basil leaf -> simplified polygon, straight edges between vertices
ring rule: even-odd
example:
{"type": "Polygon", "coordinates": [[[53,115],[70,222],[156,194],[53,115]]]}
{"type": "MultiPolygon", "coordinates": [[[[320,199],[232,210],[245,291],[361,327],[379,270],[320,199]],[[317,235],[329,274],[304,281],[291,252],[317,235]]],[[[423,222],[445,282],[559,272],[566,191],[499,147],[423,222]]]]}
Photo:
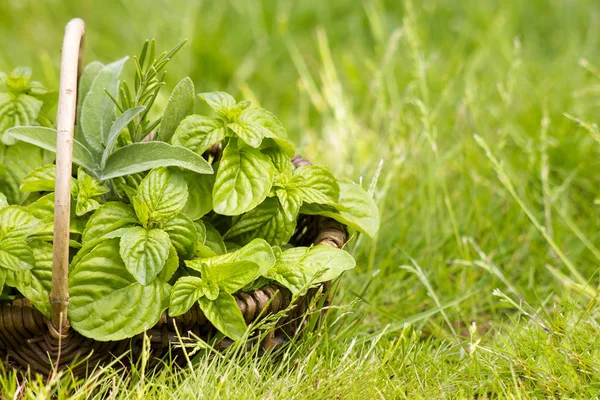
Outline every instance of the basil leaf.
{"type": "Polygon", "coordinates": [[[106,140],[106,146],[103,151],[101,161],[101,169],[105,168],[107,160],[109,156],[112,152],[117,143],[119,137],[121,133],[134,118],[147,108],[144,106],[139,106],[124,111],[116,120],[112,125],[109,132],[108,136],[106,140]]]}
{"type": "Polygon", "coordinates": [[[194,276],[186,276],[178,279],[171,292],[169,310],[168,309],[169,316],[173,317],[181,315],[188,311],[205,293],[206,288],[202,279],[194,276]]]}
{"type": "Polygon", "coordinates": [[[3,238],[0,242],[0,267],[6,269],[14,271],[28,270],[34,268],[35,258],[32,249],[27,244],[24,239],[12,238],[3,238]]]}
{"type": "Polygon", "coordinates": [[[328,168],[311,165],[296,169],[290,184],[299,191],[304,202],[309,203],[314,203],[328,205],[332,205],[337,204],[340,193],[340,188],[337,181],[328,168]]]}
{"type": "Polygon", "coordinates": [[[227,130],[225,124],[221,119],[208,117],[197,115],[191,115],[184,119],[176,130],[172,140],[173,145],[182,146],[194,151],[198,154],[202,154],[207,150],[220,141],[226,136],[227,130]]]}
{"type": "Polygon", "coordinates": [[[314,204],[304,204],[300,211],[301,214],[314,215],[320,215],[329,217],[349,227],[365,234],[372,238],[376,235],[379,228],[380,222],[379,212],[377,206],[364,189],[348,180],[339,180],[340,192],[340,196],[338,202],[335,206],[329,206],[314,204]]]}
{"type": "Polygon", "coordinates": [[[206,297],[201,297],[198,301],[199,305],[207,319],[223,334],[234,340],[238,339],[243,336],[247,328],[242,314],[238,307],[237,303],[232,295],[225,292],[221,291],[216,299],[213,302],[206,297]]]}
{"type": "Polygon", "coordinates": [[[102,181],[149,170],[158,167],[177,166],[201,174],[209,174],[213,173],[211,165],[203,158],[189,149],[178,146],[174,146],[164,142],[152,141],[153,142],[133,143],[120,148],[111,154],[106,161],[106,165],[102,172],[102,181]]]}
{"type": "Polygon", "coordinates": [[[181,212],[186,204],[188,195],[187,186],[182,176],[174,171],[164,167],[160,167],[154,169],[143,179],[138,188],[136,197],[139,201],[134,201],[134,207],[138,216],[143,223],[147,225],[147,221],[154,222],[166,222],[181,212]]]}
{"type": "Polygon", "coordinates": [[[30,172],[23,180],[20,186],[20,190],[24,192],[33,192],[54,191],[55,183],[55,174],[56,166],[53,164],[48,164],[37,168],[30,172]]]}
{"type": "Polygon", "coordinates": [[[286,287],[294,294],[301,294],[313,284],[330,281],[336,278],[344,271],[355,267],[355,260],[350,254],[343,250],[325,245],[319,245],[308,248],[306,247],[298,247],[289,249],[282,252],[280,257],[275,266],[264,274],[266,278],[274,280],[286,287]]]}
{"type": "Polygon", "coordinates": [[[269,193],[274,177],[274,167],[269,158],[255,149],[245,147],[239,149],[236,140],[231,140],[224,150],[217,174],[213,190],[213,207],[216,212],[223,215],[238,215],[251,210],[263,201],[269,193]]]}
{"type": "Polygon", "coordinates": [[[141,285],[147,285],[153,282],[163,268],[169,255],[170,242],[168,234],[160,229],[155,229],[147,230],[141,227],[132,227],[120,238],[120,254],[127,269],[141,285]]]}
{"type": "Polygon", "coordinates": [[[184,118],[193,113],[195,97],[195,91],[193,81],[187,76],[176,85],[167,103],[159,129],[156,140],[160,140],[165,142],[169,141],[184,118]]]}
{"type": "Polygon", "coordinates": [[[19,206],[8,206],[10,207],[5,207],[0,210],[0,240],[9,239],[25,239],[28,234],[40,221],[24,208],[19,206]]]}
{"type": "Polygon", "coordinates": [[[168,235],[172,244],[183,259],[188,259],[193,257],[195,253],[198,240],[198,235],[196,226],[192,220],[185,215],[181,213],[163,224],[162,228],[168,235]]]}
{"type": "Polygon", "coordinates": [[[236,106],[236,102],[234,98],[230,95],[224,92],[212,92],[202,93],[198,94],[198,97],[203,100],[222,118],[227,119],[229,116],[229,111],[236,106]]]}
{"type": "Polygon", "coordinates": [[[82,245],[88,243],[120,228],[134,224],[140,224],[133,209],[130,205],[119,202],[110,202],[101,206],[90,218],[82,235],[82,245]]]}
{"type": "Polygon", "coordinates": [[[108,187],[98,180],[85,173],[81,167],[78,171],[77,182],[76,209],[76,215],[81,216],[97,209],[100,207],[100,203],[94,198],[110,192],[109,191],[108,187]]]}
{"type": "Polygon", "coordinates": [[[193,220],[198,220],[212,210],[213,205],[212,198],[212,192],[215,180],[215,175],[199,174],[186,171],[183,175],[188,188],[188,200],[182,212],[193,220]]]}
{"type": "Polygon", "coordinates": [[[129,57],[125,57],[102,68],[95,77],[83,102],[80,123],[83,135],[88,146],[96,155],[101,155],[108,140],[110,129],[116,118],[116,106],[104,90],[107,90],[111,95],[115,96],[118,88],[119,78],[124,65],[129,57]]]}
{"type": "Polygon", "coordinates": [[[69,305],[69,320],[73,328],[83,336],[100,341],[113,341],[130,338],[154,326],[158,321],[162,313],[168,306],[170,287],[160,279],[156,279],[147,286],[141,285],[127,270],[119,254],[119,239],[111,239],[103,242],[79,261],[75,266],[69,277],[70,300],[69,305]]]}

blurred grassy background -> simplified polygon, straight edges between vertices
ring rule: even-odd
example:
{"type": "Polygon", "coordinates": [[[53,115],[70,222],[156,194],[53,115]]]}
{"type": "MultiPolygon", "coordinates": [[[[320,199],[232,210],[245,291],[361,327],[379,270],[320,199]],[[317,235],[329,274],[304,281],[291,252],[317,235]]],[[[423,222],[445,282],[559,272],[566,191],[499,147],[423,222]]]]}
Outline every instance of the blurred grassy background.
{"type": "MultiPolygon", "coordinates": [[[[332,326],[327,333],[336,345],[328,344],[326,357],[335,365],[355,338],[371,343],[378,336],[381,377],[396,396],[410,395],[411,390],[436,396],[450,389],[466,395],[510,392],[510,388],[533,396],[561,393],[579,397],[590,381],[574,372],[573,359],[585,360],[584,376],[600,374],[598,339],[586,329],[598,330],[595,299],[600,261],[600,209],[593,201],[600,196],[600,143],[564,113],[595,124],[600,97],[600,53],[600,2],[589,0],[494,1],[490,0],[358,1],[352,0],[176,1],[6,0],[2,1],[0,71],[27,64],[34,69],[34,78],[57,88],[60,43],[66,21],[79,16],[87,22],[86,59],[106,62],[138,52],[145,38],[156,38],[160,49],[166,50],[183,38],[190,40],[168,67],[169,88],[189,74],[199,91],[224,90],[264,106],[279,116],[304,155],[368,186],[382,159],[384,164],[375,195],[382,214],[382,228],[376,241],[360,238],[350,246],[360,261],[356,271],[345,275],[339,287],[336,304],[352,304],[342,310],[345,323],[332,326]],[[424,339],[413,362],[424,369],[405,370],[387,358],[401,357],[392,351],[406,321],[411,321],[424,339]],[[478,338],[487,344],[488,362],[480,364],[465,356],[465,345],[478,338]],[[563,343],[539,350],[548,330],[579,341],[575,349],[563,343]],[[581,295],[573,271],[589,280],[588,295],[581,295]],[[495,167],[483,148],[486,143],[499,162],[495,167]],[[493,291],[496,287],[515,302],[511,304],[493,291]],[[405,371],[388,380],[383,374],[397,370],[405,371]],[[483,147],[473,138],[476,133],[483,139],[483,147]],[[474,321],[479,328],[472,332],[467,329],[474,321]],[[522,376],[516,366],[527,369],[522,376]]],[[[161,102],[165,102],[170,90],[164,90],[161,102]]]]}

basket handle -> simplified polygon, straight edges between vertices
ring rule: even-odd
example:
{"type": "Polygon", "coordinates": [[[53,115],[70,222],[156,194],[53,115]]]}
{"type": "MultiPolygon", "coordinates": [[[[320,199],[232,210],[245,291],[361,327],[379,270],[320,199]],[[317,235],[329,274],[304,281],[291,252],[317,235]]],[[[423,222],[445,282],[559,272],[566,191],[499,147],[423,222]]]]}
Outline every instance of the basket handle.
{"type": "Polygon", "coordinates": [[[59,335],[65,334],[69,327],[67,316],[67,311],[69,299],[68,288],[70,211],[71,195],[72,155],[77,96],[78,78],[83,68],[83,57],[85,26],[83,20],[77,18],[71,20],[66,26],[62,49],[59,97],[57,115],[56,172],[55,189],[54,229],[53,248],[52,283],[50,298],[52,310],[52,324],[59,335]]]}

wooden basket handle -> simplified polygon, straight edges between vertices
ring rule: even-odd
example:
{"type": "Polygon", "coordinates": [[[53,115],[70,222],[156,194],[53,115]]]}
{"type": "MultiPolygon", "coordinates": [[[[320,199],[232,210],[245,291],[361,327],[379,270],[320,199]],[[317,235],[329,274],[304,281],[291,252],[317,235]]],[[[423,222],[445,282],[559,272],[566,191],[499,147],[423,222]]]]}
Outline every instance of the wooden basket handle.
{"type": "Polygon", "coordinates": [[[55,186],[54,230],[53,247],[52,284],[50,299],[52,310],[52,324],[59,335],[65,334],[69,327],[67,312],[69,299],[68,288],[70,212],[71,196],[72,156],[77,97],[78,79],[83,69],[83,58],[85,27],[83,20],[77,18],[71,20],[66,26],[62,49],[59,97],[57,115],[56,177],[55,186]]]}

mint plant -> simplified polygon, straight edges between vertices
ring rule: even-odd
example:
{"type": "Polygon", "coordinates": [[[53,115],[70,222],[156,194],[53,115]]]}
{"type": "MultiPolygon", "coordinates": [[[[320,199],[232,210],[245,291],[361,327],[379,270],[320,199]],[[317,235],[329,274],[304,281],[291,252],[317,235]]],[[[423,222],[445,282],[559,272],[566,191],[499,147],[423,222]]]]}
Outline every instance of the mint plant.
{"type": "MultiPolygon", "coordinates": [[[[221,333],[235,340],[245,335],[247,327],[233,295],[269,284],[289,290],[294,298],[304,295],[309,288],[334,279],[356,265],[348,252],[324,245],[294,247],[290,242],[301,214],[328,216],[346,225],[352,231],[374,237],[379,225],[378,209],[372,199],[358,184],[338,179],[325,167],[311,165],[295,169],[290,159],[296,152],[282,124],[272,113],[223,92],[208,92],[197,95],[215,112],[210,116],[194,114],[195,86],[188,77],[177,83],[161,113],[155,111],[155,101],[164,82],[164,67],[179,50],[184,42],[157,56],[155,42],[146,42],[138,58],[134,56],[135,76],[133,86],[119,80],[127,58],[106,65],[92,61],[80,77],[73,160],[78,167],[72,179],[71,254],[68,315],[71,326],[82,335],[101,341],[118,340],[132,337],[155,325],[165,311],[174,318],[197,306],[221,333]],[[222,151],[213,153],[218,143],[222,151]],[[163,115],[153,121],[150,115],[163,115]]],[[[45,315],[50,315],[49,295],[51,280],[55,168],[51,155],[55,152],[56,130],[39,122],[40,105],[33,100],[12,94],[11,99],[32,105],[21,119],[3,117],[6,139],[14,144],[3,147],[0,169],[0,283],[4,284],[3,298],[27,297],[45,315]],[[17,162],[11,150],[21,150],[25,145],[33,164],[25,169],[17,162]],[[11,176],[10,183],[2,183],[5,176],[11,176]]],[[[13,77],[9,88],[19,87],[13,77]]]]}

